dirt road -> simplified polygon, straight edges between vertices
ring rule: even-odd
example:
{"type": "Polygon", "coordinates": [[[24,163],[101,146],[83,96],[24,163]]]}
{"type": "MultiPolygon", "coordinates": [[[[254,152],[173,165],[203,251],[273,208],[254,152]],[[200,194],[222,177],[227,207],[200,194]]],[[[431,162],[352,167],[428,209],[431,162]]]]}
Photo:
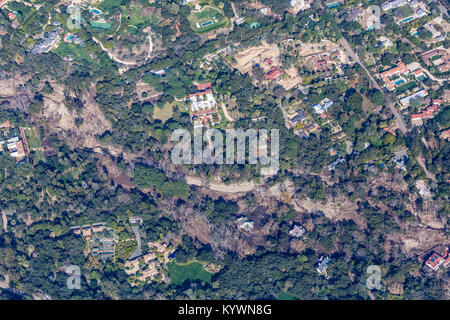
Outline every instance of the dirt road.
{"type": "Polygon", "coordinates": [[[111,59],[119,63],[126,65],[132,66],[137,64],[137,62],[133,61],[125,61],[120,59],[116,57],[106,48],[103,45],[99,40],[94,37],[92,37],[93,41],[100,45],[101,49],[106,52],[110,58],[111,59]]]}
{"type": "Polygon", "coordinates": [[[199,177],[186,176],[186,182],[190,185],[194,185],[199,186],[215,191],[226,193],[246,193],[252,191],[256,186],[254,182],[252,181],[245,182],[227,185],[222,183],[213,183],[205,184],[199,177]]]}
{"type": "Polygon", "coordinates": [[[229,114],[227,109],[226,108],[225,104],[222,101],[222,108],[224,115],[227,120],[231,122],[235,121],[229,114]]]}

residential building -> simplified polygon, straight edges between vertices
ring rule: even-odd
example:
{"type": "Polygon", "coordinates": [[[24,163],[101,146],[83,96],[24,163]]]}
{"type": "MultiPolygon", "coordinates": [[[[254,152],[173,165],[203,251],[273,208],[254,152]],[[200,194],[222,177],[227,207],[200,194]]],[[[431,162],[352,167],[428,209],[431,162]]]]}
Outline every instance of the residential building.
{"type": "Polygon", "coordinates": [[[380,36],[382,37],[379,37],[378,41],[380,46],[385,48],[386,49],[393,46],[393,42],[388,38],[384,36],[380,36]]]}
{"type": "Polygon", "coordinates": [[[407,4],[408,4],[408,0],[395,0],[393,1],[389,1],[381,5],[381,9],[384,11],[387,11],[391,9],[395,9],[395,8],[403,6],[407,4]]]}
{"type": "Polygon", "coordinates": [[[60,35],[63,31],[63,27],[57,27],[52,31],[50,32],[48,36],[44,39],[44,41],[31,47],[30,49],[31,53],[36,54],[46,53],[50,51],[54,45],[60,41],[60,35]]]}
{"type": "Polygon", "coordinates": [[[16,13],[11,11],[7,13],[9,14],[8,15],[9,19],[14,20],[16,19],[16,13]]]}
{"type": "Polygon", "coordinates": [[[284,73],[281,70],[274,66],[273,66],[270,71],[263,75],[271,81],[272,81],[276,79],[282,75],[284,73]]]}
{"type": "Polygon", "coordinates": [[[390,80],[392,77],[397,76],[404,74],[408,74],[409,70],[408,69],[404,63],[400,61],[397,66],[397,67],[392,68],[381,73],[381,76],[386,85],[387,89],[391,91],[394,90],[397,85],[404,84],[406,80],[402,79],[395,79],[395,81],[390,80]]]}
{"type": "Polygon", "coordinates": [[[239,18],[234,21],[236,24],[236,25],[240,25],[244,23],[245,21],[246,20],[242,17],[239,18]]]}
{"type": "Polygon", "coordinates": [[[425,264],[430,268],[435,271],[437,271],[440,267],[440,266],[444,264],[445,260],[445,259],[438,254],[434,252],[433,253],[426,262],[425,264]]]}
{"type": "Polygon", "coordinates": [[[423,119],[428,119],[433,118],[435,114],[439,109],[441,104],[440,101],[435,99],[434,101],[433,99],[433,104],[429,106],[425,109],[423,110],[419,113],[415,113],[411,115],[411,119],[413,124],[416,125],[421,125],[423,119]]]}
{"type": "Polygon", "coordinates": [[[7,119],[4,123],[0,124],[0,128],[8,128],[12,125],[10,125],[10,121],[8,120],[7,119]]]}
{"type": "Polygon", "coordinates": [[[306,230],[303,226],[299,225],[294,225],[292,229],[289,231],[289,235],[293,236],[291,237],[299,238],[301,237],[305,234],[306,230]]]}
{"type": "Polygon", "coordinates": [[[419,194],[422,198],[430,198],[431,196],[431,191],[426,184],[424,180],[417,180],[415,184],[415,186],[418,190],[419,194]]]}
{"type": "Polygon", "coordinates": [[[325,55],[319,55],[313,56],[312,60],[313,60],[316,71],[321,72],[326,72],[331,70],[332,69],[332,65],[330,56],[327,54],[325,55]]]}
{"type": "Polygon", "coordinates": [[[337,165],[342,164],[340,163],[345,163],[345,159],[341,158],[336,159],[334,162],[333,162],[327,165],[327,166],[330,171],[334,171],[337,165]]]}
{"type": "Polygon", "coordinates": [[[327,98],[324,98],[319,104],[315,105],[312,106],[316,113],[318,114],[322,114],[326,112],[327,112],[328,109],[333,105],[333,101],[332,101],[327,98]]]}
{"type": "Polygon", "coordinates": [[[401,99],[400,102],[401,103],[403,107],[408,107],[413,100],[420,98],[425,98],[428,94],[428,92],[424,89],[423,89],[411,95],[401,99]]]}
{"type": "Polygon", "coordinates": [[[450,55],[446,49],[442,48],[438,48],[426,52],[422,54],[422,58],[425,64],[429,66],[435,65],[439,71],[443,73],[449,71],[450,69],[450,55]]]}
{"type": "Polygon", "coordinates": [[[316,269],[319,274],[325,274],[331,261],[331,258],[322,256],[318,261],[318,266],[316,269]]]}
{"type": "Polygon", "coordinates": [[[209,125],[214,125],[220,123],[220,116],[218,112],[218,108],[217,103],[213,95],[212,90],[212,83],[207,83],[203,84],[197,84],[197,92],[187,96],[186,99],[190,104],[190,112],[191,120],[195,127],[209,127],[209,125]]]}
{"type": "Polygon", "coordinates": [[[246,217],[241,217],[237,219],[238,227],[241,230],[247,232],[252,232],[254,228],[254,224],[253,221],[248,220],[246,217]]]}
{"type": "Polygon", "coordinates": [[[291,119],[291,124],[294,125],[299,124],[297,123],[302,123],[306,118],[306,117],[305,113],[301,110],[299,110],[295,116],[291,119]]]}
{"type": "Polygon", "coordinates": [[[361,17],[364,13],[365,12],[363,9],[359,8],[353,8],[348,12],[346,18],[344,19],[348,22],[352,22],[355,21],[361,17]]]}

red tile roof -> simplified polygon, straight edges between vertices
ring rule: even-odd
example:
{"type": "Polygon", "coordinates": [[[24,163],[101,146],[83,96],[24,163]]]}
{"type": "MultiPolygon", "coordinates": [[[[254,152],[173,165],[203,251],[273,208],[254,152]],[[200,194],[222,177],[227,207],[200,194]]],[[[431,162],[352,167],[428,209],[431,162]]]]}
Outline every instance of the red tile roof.
{"type": "Polygon", "coordinates": [[[10,126],[10,121],[8,120],[6,121],[2,124],[0,124],[0,128],[9,128],[10,126]]]}
{"type": "Polygon", "coordinates": [[[437,253],[433,253],[430,257],[426,262],[427,265],[434,269],[435,269],[441,265],[439,264],[442,264],[444,259],[439,255],[437,253]]]}
{"type": "Polygon", "coordinates": [[[284,73],[276,67],[272,67],[271,70],[264,75],[266,78],[272,81],[276,79],[278,77],[284,73]]]}
{"type": "Polygon", "coordinates": [[[22,142],[20,141],[16,143],[16,147],[18,155],[21,156],[25,156],[25,153],[22,142]]]}
{"type": "Polygon", "coordinates": [[[198,91],[199,90],[204,90],[210,88],[208,89],[212,89],[212,84],[210,83],[206,83],[202,84],[197,84],[198,91]]]}

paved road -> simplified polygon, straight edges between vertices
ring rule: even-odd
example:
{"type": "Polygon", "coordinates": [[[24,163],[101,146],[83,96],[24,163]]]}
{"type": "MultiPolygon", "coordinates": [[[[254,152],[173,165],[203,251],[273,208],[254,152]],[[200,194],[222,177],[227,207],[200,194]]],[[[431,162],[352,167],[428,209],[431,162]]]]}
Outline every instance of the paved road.
{"type": "Polygon", "coordinates": [[[403,118],[395,106],[395,104],[390,97],[385,94],[383,90],[378,84],[366,67],[360,60],[359,57],[353,50],[348,43],[346,39],[343,36],[340,41],[343,46],[349,55],[355,61],[360,64],[365,71],[372,82],[373,86],[377,89],[381,91],[385,97],[386,101],[386,104],[390,109],[396,118],[397,127],[401,130],[403,134],[407,134],[408,130],[405,123],[403,118]]]}
{"type": "MultiPolygon", "coordinates": [[[[382,89],[377,83],[373,77],[364,64],[360,61],[359,57],[353,50],[348,43],[346,39],[342,37],[340,43],[343,45],[347,52],[356,62],[360,64],[367,74],[371,80],[374,87],[381,91],[385,97],[387,105],[396,118],[396,122],[397,126],[402,132],[405,135],[409,130],[407,129],[403,118],[397,109],[396,110],[395,104],[390,98],[390,97],[386,95],[382,89]]],[[[429,172],[423,159],[423,155],[419,155],[415,156],[419,164],[423,169],[429,179],[436,181],[435,176],[430,172],[429,172]]]]}

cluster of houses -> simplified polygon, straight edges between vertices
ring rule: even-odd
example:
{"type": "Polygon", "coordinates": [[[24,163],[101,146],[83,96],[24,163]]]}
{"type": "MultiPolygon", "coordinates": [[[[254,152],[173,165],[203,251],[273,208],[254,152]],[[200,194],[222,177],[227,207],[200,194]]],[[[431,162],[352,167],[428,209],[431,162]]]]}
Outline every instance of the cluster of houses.
{"type": "Polygon", "coordinates": [[[32,46],[29,51],[34,54],[38,54],[45,53],[49,52],[60,40],[61,38],[61,34],[64,30],[62,27],[58,26],[53,30],[48,34],[48,35],[42,42],[32,46]]]}
{"type": "Polygon", "coordinates": [[[422,58],[425,64],[429,66],[433,66],[432,65],[436,66],[439,71],[443,73],[449,71],[450,69],[450,55],[446,49],[442,48],[437,48],[426,52],[422,54],[422,58]]]}
{"type": "Polygon", "coordinates": [[[204,84],[197,84],[197,92],[194,93],[187,96],[186,99],[190,105],[190,115],[191,121],[195,127],[208,127],[211,125],[216,125],[220,123],[221,119],[220,115],[218,111],[218,106],[213,94],[212,89],[212,83],[206,83],[204,84]]]}
{"type": "MultiPolygon", "coordinates": [[[[166,276],[165,273],[161,272],[163,265],[173,258],[174,250],[171,245],[165,242],[148,242],[149,252],[129,260],[125,261],[125,272],[129,275],[134,275],[136,280],[143,282],[152,281],[157,277],[160,276],[162,281],[166,280],[166,276]]],[[[131,285],[135,285],[134,281],[131,285]]]]}
{"type": "Polygon", "coordinates": [[[115,252],[115,245],[116,241],[114,233],[112,229],[108,228],[104,222],[98,222],[100,223],[90,224],[84,225],[71,227],[70,229],[74,234],[83,236],[87,242],[88,246],[88,254],[89,252],[95,257],[99,257],[103,260],[107,259],[114,256],[115,252]]]}
{"type": "Polygon", "coordinates": [[[399,8],[405,6],[409,6],[412,10],[412,14],[405,18],[401,18],[399,21],[400,25],[428,15],[427,9],[425,4],[419,1],[413,0],[394,0],[386,2],[381,5],[381,9],[386,12],[387,11],[399,8]]]}
{"type": "Polygon", "coordinates": [[[428,119],[433,118],[436,113],[437,113],[441,106],[442,100],[438,99],[432,99],[432,104],[428,106],[420,112],[419,113],[415,113],[411,115],[411,120],[413,125],[422,125],[423,123],[423,119],[428,119]]]}

